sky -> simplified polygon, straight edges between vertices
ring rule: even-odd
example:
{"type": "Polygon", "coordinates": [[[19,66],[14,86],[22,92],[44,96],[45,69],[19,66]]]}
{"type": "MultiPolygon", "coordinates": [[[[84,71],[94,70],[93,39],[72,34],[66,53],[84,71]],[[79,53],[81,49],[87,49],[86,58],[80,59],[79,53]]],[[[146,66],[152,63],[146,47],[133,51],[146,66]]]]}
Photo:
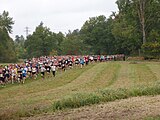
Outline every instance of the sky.
{"type": "Polygon", "coordinates": [[[101,15],[105,15],[108,19],[109,15],[111,15],[112,11],[117,11],[117,5],[115,4],[116,0],[0,0],[0,15],[4,10],[9,12],[9,16],[12,17],[15,23],[13,26],[13,31],[11,35],[12,38],[14,39],[16,35],[21,35],[26,36],[25,28],[29,26],[29,34],[32,34],[36,27],[42,22],[43,22],[45,27],[46,26],[53,32],[57,33],[60,31],[65,34],[68,33],[68,29],[72,31],[76,29],[81,29],[81,28],[87,19],[88,21],[90,17],[95,17],[101,15]]]}

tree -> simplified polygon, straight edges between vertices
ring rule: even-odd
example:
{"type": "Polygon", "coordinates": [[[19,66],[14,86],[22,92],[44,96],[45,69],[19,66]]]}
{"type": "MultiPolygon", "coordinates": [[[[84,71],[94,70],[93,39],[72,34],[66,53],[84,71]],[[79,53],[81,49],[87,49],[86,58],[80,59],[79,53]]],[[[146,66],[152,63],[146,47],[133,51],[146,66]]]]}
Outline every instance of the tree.
{"type": "MultiPolygon", "coordinates": [[[[145,14],[146,4],[146,0],[138,0],[137,3],[138,1],[137,7],[138,5],[138,14],[140,22],[142,27],[141,27],[143,35],[143,44],[147,43],[146,42],[146,37],[145,24],[145,14]]],[[[148,0],[148,1],[149,1],[150,0],[148,0]]]]}
{"type": "Polygon", "coordinates": [[[19,59],[25,59],[26,57],[26,51],[24,47],[25,40],[23,36],[22,35],[20,36],[16,35],[15,38],[14,43],[17,56],[19,59]]]}
{"type": "Polygon", "coordinates": [[[3,11],[3,12],[0,16],[0,29],[4,30],[2,31],[7,31],[8,33],[12,33],[12,26],[14,23],[13,18],[9,17],[9,12],[3,11]]]}
{"type": "Polygon", "coordinates": [[[65,37],[63,33],[61,32],[60,32],[56,35],[56,39],[58,43],[57,44],[56,49],[53,49],[53,51],[56,51],[58,55],[61,55],[62,54],[61,43],[64,41],[65,37]]]}
{"type": "MultiPolygon", "coordinates": [[[[151,31],[156,28],[157,23],[159,23],[160,11],[160,1],[158,0],[117,0],[117,4],[119,9],[119,13],[122,14],[124,15],[122,16],[131,16],[136,19],[131,20],[136,22],[136,24],[134,25],[138,26],[137,29],[140,29],[142,34],[141,36],[142,38],[142,42],[144,45],[147,41],[151,41],[149,39],[150,35],[149,37],[151,31]]],[[[129,24],[131,23],[126,23],[129,24]]]]}
{"type": "Polygon", "coordinates": [[[61,48],[63,56],[64,55],[80,55],[85,54],[85,46],[82,39],[80,38],[80,34],[78,29],[74,30],[72,33],[70,30],[61,44],[61,48]]]}
{"type": "Polygon", "coordinates": [[[86,21],[82,27],[80,31],[81,35],[84,40],[84,43],[88,45],[88,47],[90,50],[90,55],[91,53],[94,54],[102,54],[100,53],[104,52],[103,46],[104,44],[105,36],[107,27],[106,24],[107,26],[106,22],[107,24],[106,17],[102,15],[101,16],[95,17],[93,17],[86,21]]]}
{"type": "Polygon", "coordinates": [[[15,62],[16,60],[16,56],[15,52],[14,43],[12,39],[10,38],[9,33],[11,33],[12,29],[12,26],[14,22],[13,23],[12,18],[9,17],[9,13],[4,11],[3,14],[0,14],[0,62],[15,62]]]}
{"type": "Polygon", "coordinates": [[[33,32],[33,34],[28,36],[26,41],[25,42],[25,46],[27,53],[28,56],[26,57],[34,57],[47,56],[49,55],[51,51],[55,50],[58,51],[58,46],[59,42],[58,40],[62,41],[59,38],[57,41],[58,35],[50,31],[50,29],[46,27],[44,27],[42,21],[38,27],[37,26],[35,32],[33,32]]]}

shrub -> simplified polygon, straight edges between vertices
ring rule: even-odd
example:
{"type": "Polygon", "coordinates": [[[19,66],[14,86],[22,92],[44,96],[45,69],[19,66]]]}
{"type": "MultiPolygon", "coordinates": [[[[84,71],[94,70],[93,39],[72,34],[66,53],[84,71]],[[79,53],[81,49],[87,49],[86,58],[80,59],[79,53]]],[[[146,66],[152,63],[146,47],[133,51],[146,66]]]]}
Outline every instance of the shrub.
{"type": "Polygon", "coordinates": [[[149,42],[147,43],[146,43],[142,45],[142,49],[144,54],[144,57],[147,59],[155,59],[156,57],[156,59],[159,58],[160,58],[160,42],[157,42],[153,43],[149,42]]]}

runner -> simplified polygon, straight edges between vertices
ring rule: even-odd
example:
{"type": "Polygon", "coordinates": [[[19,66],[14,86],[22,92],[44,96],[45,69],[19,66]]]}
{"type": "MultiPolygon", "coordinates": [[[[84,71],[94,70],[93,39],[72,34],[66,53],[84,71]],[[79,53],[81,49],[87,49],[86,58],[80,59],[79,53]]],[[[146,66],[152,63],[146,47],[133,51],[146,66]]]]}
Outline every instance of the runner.
{"type": "Polygon", "coordinates": [[[47,74],[48,79],[50,75],[50,72],[51,68],[49,64],[46,64],[45,67],[47,74]]]}
{"type": "Polygon", "coordinates": [[[79,62],[78,57],[75,61],[75,65],[78,66],[79,62]]]}
{"type": "Polygon", "coordinates": [[[37,78],[37,74],[35,73],[37,73],[37,69],[36,69],[35,65],[33,65],[32,70],[32,76],[35,80],[37,78]]]}
{"type": "Polygon", "coordinates": [[[65,60],[63,58],[62,65],[62,70],[65,71],[66,69],[65,70],[66,65],[65,64],[65,60]]]}
{"type": "Polygon", "coordinates": [[[11,71],[11,82],[13,85],[16,80],[16,71],[15,66],[12,66],[11,71]]]}
{"type": "Polygon", "coordinates": [[[87,56],[85,56],[85,62],[87,66],[89,62],[89,57],[87,56]]]}
{"type": "Polygon", "coordinates": [[[32,68],[30,64],[26,67],[28,67],[28,72],[27,70],[28,74],[28,77],[31,78],[32,78],[32,68]]]}
{"type": "Polygon", "coordinates": [[[40,68],[41,74],[42,79],[44,80],[45,76],[45,72],[46,70],[43,64],[40,68]]]}
{"type": "Polygon", "coordinates": [[[56,66],[52,64],[51,66],[51,70],[54,77],[55,77],[56,70],[56,66]]]}
{"type": "Polygon", "coordinates": [[[19,65],[18,68],[18,83],[22,82],[23,77],[22,74],[22,69],[19,65]]]}
{"type": "Polygon", "coordinates": [[[22,68],[22,75],[23,79],[22,77],[22,82],[24,85],[25,79],[26,81],[27,72],[27,68],[25,67],[26,68],[22,68]]]}
{"type": "Polygon", "coordinates": [[[71,70],[73,68],[73,64],[72,60],[69,59],[68,63],[69,61],[69,64],[68,65],[71,70]]]}
{"type": "Polygon", "coordinates": [[[84,59],[82,57],[80,60],[81,69],[83,67],[84,63],[84,59]]]}
{"type": "Polygon", "coordinates": [[[3,88],[5,85],[5,81],[3,71],[3,69],[0,65],[0,83],[2,86],[3,88]]]}
{"type": "Polygon", "coordinates": [[[8,67],[9,66],[5,66],[5,82],[8,83],[9,81],[10,75],[10,71],[8,67]]]}

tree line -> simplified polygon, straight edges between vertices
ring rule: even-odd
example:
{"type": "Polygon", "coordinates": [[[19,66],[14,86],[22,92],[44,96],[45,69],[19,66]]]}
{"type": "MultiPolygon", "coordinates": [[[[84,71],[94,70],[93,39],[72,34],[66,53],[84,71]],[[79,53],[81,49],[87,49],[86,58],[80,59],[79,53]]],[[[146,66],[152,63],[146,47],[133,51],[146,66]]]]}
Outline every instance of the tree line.
{"type": "Polygon", "coordinates": [[[40,23],[32,34],[28,35],[26,39],[22,36],[17,35],[14,41],[8,36],[12,31],[13,19],[9,16],[8,12],[3,12],[0,16],[0,61],[5,62],[12,61],[21,58],[28,58],[44,56],[53,55],[73,55],[96,54],[114,54],[137,55],[141,53],[147,58],[159,58],[160,56],[160,0],[117,0],[116,3],[118,7],[118,12],[114,12],[107,18],[103,15],[98,16],[89,18],[83,25],[80,30],[78,29],[71,31],[69,30],[67,34],[64,35],[62,32],[56,33],[52,32],[47,26],[44,26],[43,22],[40,23]]]}

